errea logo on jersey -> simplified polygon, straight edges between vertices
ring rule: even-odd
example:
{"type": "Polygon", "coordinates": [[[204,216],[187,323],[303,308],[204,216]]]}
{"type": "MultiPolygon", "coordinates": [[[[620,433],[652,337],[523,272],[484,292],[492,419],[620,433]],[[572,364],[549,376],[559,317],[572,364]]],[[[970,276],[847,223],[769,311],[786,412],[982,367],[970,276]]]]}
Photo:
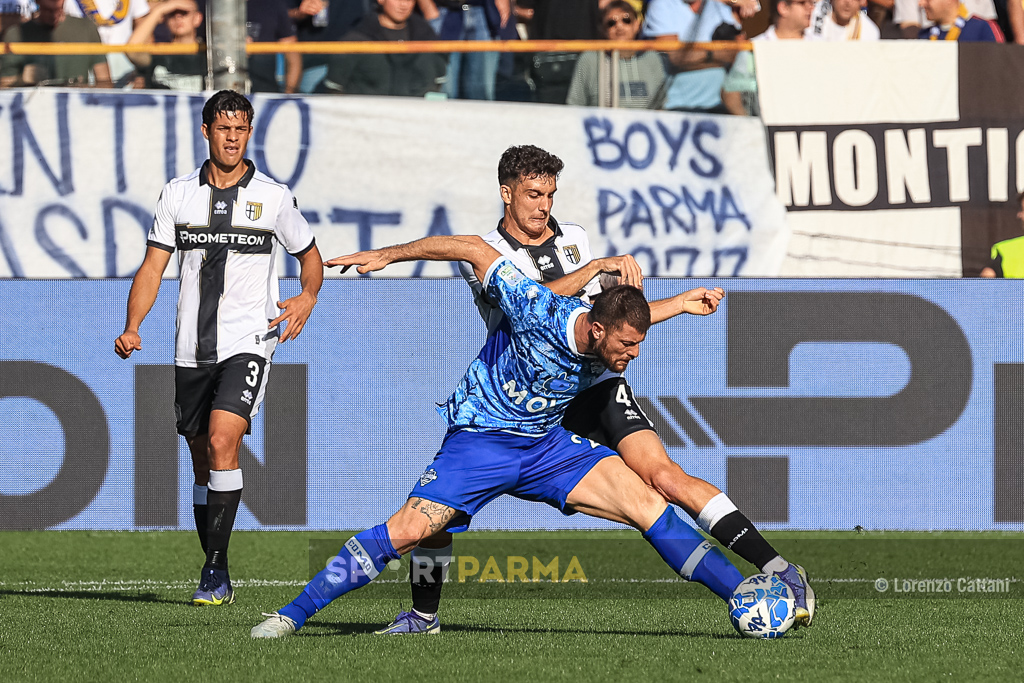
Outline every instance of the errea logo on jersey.
{"type": "Polygon", "coordinates": [[[217,201],[214,206],[214,215],[227,215],[227,203],[223,201],[217,201]]]}
{"type": "Polygon", "coordinates": [[[553,267],[554,263],[550,256],[544,255],[538,258],[536,262],[540,270],[543,271],[547,270],[553,267]]]}

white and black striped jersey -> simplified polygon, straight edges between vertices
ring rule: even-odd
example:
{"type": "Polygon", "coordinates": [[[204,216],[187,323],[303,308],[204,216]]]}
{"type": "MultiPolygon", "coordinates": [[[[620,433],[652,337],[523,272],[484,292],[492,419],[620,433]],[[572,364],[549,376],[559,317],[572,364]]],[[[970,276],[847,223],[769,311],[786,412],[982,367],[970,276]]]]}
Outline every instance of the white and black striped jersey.
{"type": "MultiPolygon", "coordinates": [[[[540,245],[524,245],[510,235],[499,220],[497,228],[481,238],[511,260],[525,275],[538,282],[551,282],[579,269],[591,261],[593,257],[585,228],[573,223],[559,223],[551,216],[548,223],[554,234],[540,245]]],[[[481,284],[469,264],[464,262],[459,265],[461,272],[473,290],[474,301],[490,332],[496,328],[503,315],[501,309],[491,303],[488,299],[481,284]]],[[[585,301],[602,290],[600,277],[592,279],[577,295],[585,301]]]]}
{"type": "Polygon", "coordinates": [[[279,291],[276,264],[279,244],[296,257],[314,247],[314,236],[289,189],[257,171],[253,162],[245,159],[248,169],[236,185],[222,190],[208,184],[208,161],[201,168],[165,184],[156,208],[154,223],[146,244],[171,252],[178,250],[180,286],[177,312],[175,364],[187,368],[219,363],[235,355],[249,353],[271,359],[278,339],[278,329],[268,330],[268,323],[278,316],[279,291]]]}

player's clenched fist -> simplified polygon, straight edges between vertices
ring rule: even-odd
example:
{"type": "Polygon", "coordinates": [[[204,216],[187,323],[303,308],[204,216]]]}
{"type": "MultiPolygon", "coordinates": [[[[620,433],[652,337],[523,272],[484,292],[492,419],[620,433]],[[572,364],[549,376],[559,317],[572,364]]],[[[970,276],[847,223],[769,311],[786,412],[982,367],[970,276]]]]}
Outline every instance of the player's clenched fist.
{"type": "Polygon", "coordinates": [[[142,348],[140,335],[136,332],[130,331],[126,331],[119,336],[115,341],[115,351],[120,358],[126,359],[136,350],[141,350],[142,348]]]}
{"type": "Polygon", "coordinates": [[[685,292],[681,295],[685,303],[684,310],[688,313],[698,315],[708,315],[715,312],[719,304],[726,294],[722,288],[717,288],[709,289],[701,287],[685,292]]]}
{"type": "Polygon", "coordinates": [[[606,273],[618,276],[618,283],[633,286],[643,290],[642,282],[643,278],[642,270],[632,255],[625,255],[623,256],[612,256],[594,260],[595,264],[599,267],[600,271],[606,273]]]}

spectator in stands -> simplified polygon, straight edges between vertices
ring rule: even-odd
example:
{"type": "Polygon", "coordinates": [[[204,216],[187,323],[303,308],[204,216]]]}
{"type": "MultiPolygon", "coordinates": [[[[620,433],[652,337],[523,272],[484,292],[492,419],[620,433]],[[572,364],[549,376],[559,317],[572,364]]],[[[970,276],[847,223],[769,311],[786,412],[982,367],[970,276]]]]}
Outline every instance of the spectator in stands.
{"type": "MultiPolygon", "coordinates": [[[[739,115],[758,116],[760,112],[756,81],[751,62],[750,68],[743,70],[734,68],[735,63],[740,60],[750,59],[753,55],[748,51],[738,51],[727,71],[722,87],[722,95],[723,104],[730,114],[739,115]]],[[[744,28],[722,23],[712,36],[714,41],[746,41],[747,37],[744,28]]]]}
{"type": "MultiPolygon", "coordinates": [[[[980,276],[986,278],[1013,278],[1017,279],[1024,278],[1024,235],[998,242],[991,247],[991,263],[981,270],[980,276]]],[[[1017,196],[1017,218],[1024,229],[1024,192],[1017,196]]]]}
{"type": "MultiPolygon", "coordinates": [[[[109,68],[103,55],[20,55],[8,54],[3,56],[0,72],[0,87],[35,85],[84,85],[92,83],[98,87],[111,87],[109,68]]],[[[9,43],[34,42],[49,42],[53,43],[74,42],[101,43],[100,37],[95,26],[87,20],[66,15],[62,0],[37,0],[38,10],[36,17],[22,24],[10,27],[3,35],[3,41],[9,43]]]]}
{"type": "Polygon", "coordinates": [[[528,37],[532,40],[593,40],[602,38],[600,6],[595,0],[518,0],[516,5],[530,12],[528,26],[528,37]]]}
{"type": "MultiPolygon", "coordinates": [[[[435,53],[404,54],[340,54],[329,57],[327,77],[323,80],[323,91],[348,94],[422,97],[428,92],[438,92],[447,67],[443,55],[435,53]]],[[[415,0],[378,0],[378,11],[366,15],[356,27],[342,38],[346,41],[436,41],[437,36],[427,21],[413,12],[415,0]]]]}
{"type": "MultiPolygon", "coordinates": [[[[512,12],[510,0],[416,0],[421,11],[441,40],[469,40],[484,41],[497,39],[503,28],[509,25],[512,12]]],[[[450,98],[456,98],[480,100],[494,100],[496,78],[500,56],[499,52],[475,52],[471,53],[452,53],[449,57],[443,92],[450,98]]]]}
{"type": "MultiPolygon", "coordinates": [[[[527,38],[533,40],[597,40],[603,36],[601,25],[601,13],[597,0],[518,0],[515,4],[516,14],[523,19],[527,38]]],[[[576,63],[580,55],[576,52],[541,52],[523,56],[529,60],[525,67],[533,92],[533,100],[544,103],[561,104],[566,102],[576,63]]]]}
{"type": "Polygon", "coordinates": [[[846,41],[850,40],[875,41],[880,40],[880,30],[862,9],[862,0],[818,0],[811,17],[811,24],[807,31],[808,37],[821,39],[827,41],[846,41]]]}
{"type": "MultiPolygon", "coordinates": [[[[68,16],[87,19],[95,25],[104,44],[111,45],[123,45],[128,42],[138,22],[151,11],[147,0],[65,0],[64,8],[68,16]]],[[[110,53],[106,57],[110,72],[110,77],[116,87],[123,87],[135,77],[135,66],[124,53],[110,53]]]]}
{"type": "Polygon", "coordinates": [[[1003,34],[995,21],[974,16],[960,0],[920,0],[920,5],[924,10],[928,21],[933,22],[933,27],[920,29],[919,39],[970,42],[1004,42],[1003,34]]]}
{"type": "MultiPolygon", "coordinates": [[[[273,42],[286,44],[297,42],[297,32],[284,0],[247,0],[246,30],[248,42],[273,42]]],[[[249,74],[252,92],[282,92],[277,80],[278,62],[276,54],[249,55],[248,62],[249,74]]],[[[299,53],[283,53],[284,71],[283,92],[294,93],[298,92],[302,74],[302,59],[299,53]]]]}
{"type": "Polygon", "coordinates": [[[772,16],[772,25],[763,33],[757,36],[752,40],[797,40],[814,37],[808,31],[815,6],[815,0],[772,0],[771,4],[772,16]]]}
{"type": "Polygon", "coordinates": [[[36,9],[35,3],[31,0],[0,0],[0,37],[9,26],[17,25],[32,18],[32,16],[36,9]]]}
{"type": "MultiPolygon", "coordinates": [[[[893,21],[898,25],[904,38],[920,38],[921,28],[931,28],[935,22],[927,17],[927,12],[921,0],[895,0],[893,21]]],[[[962,0],[968,14],[986,20],[994,20],[998,17],[993,0],[962,0]]]]}
{"type": "MultiPolygon", "coordinates": [[[[766,31],[751,40],[758,41],[818,39],[808,31],[815,6],[814,0],[772,0],[771,11],[773,22],[766,31]]],[[[753,56],[752,52],[741,52],[736,58],[722,86],[722,97],[730,113],[741,115],[749,113],[758,113],[748,111],[749,107],[757,108],[756,99],[750,96],[756,94],[756,80],[753,56]],[[753,105],[749,103],[748,99],[754,99],[753,105]]]]}
{"type": "MultiPolygon", "coordinates": [[[[369,9],[369,0],[289,0],[289,15],[295,24],[298,42],[319,42],[338,41],[360,21],[369,9]]],[[[328,54],[302,54],[303,71],[299,91],[306,93],[312,93],[327,74],[328,54]]]]}
{"type": "Polygon", "coordinates": [[[893,16],[895,4],[895,0],[865,0],[864,6],[867,17],[879,28],[882,39],[892,39],[901,37],[899,27],[893,22],[893,16]]]}
{"type": "MultiPolygon", "coordinates": [[[[665,73],[661,55],[655,52],[620,51],[617,63],[613,65],[611,54],[606,52],[589,52],[582,54],[576,64],[566,101],[569,105],[586,106],[611,106],[611,79],[605,86],[607,101],[599,102],[601,87],[599,82],[600,62],[604,61],[606,73],[611,74],[612,67],[618,70],[619,106],[627,108],[651,108],[665,78],[665,73]]],[[[610,40],[635,40],[641,28],[641,23],[633,6],[624,0],[612,0],[603,7],[603,19],[605,36],[610,40]]]]}
{"type": "MultiPolygon", "coordinates": [[[[190,92],[203,92],[206,88],[207,63],[205,51],[192,55],[151,55],[147,53],[132,53],[131,58],[144,78],[146,88],[162,88],[190,92]]],[[[151,44],[155,42],[154,34],[158,26],[163,25],[171,37],[169,41],[178,44],[197,45],[199,41],[198,30],[203,22],[203,14],[194,0],[166,0],[154,4],[150,13],[141,20],[127,44],[151,44]]]]}
{"type": "MultiPolygon", "coordinates": [[[[733,59],[733,53],[728,53],[728,63],[713,51],[684,48],[668,55],[670,71],[677,71],[668,82],[664,109],[710,113],[729,113],[721,99],[722,85],[726,75],[726,68],[733,59]]],[[[722,24],[740,25],[729,6],[718,0],[651,0],[647,8],[644,29],[644,37],[653,38],[665,36],[687,42],[699,42],[710,41],[715,30],[722,24]]]]}
{"type": "Polygon", "coordinates": [[[1009,27],[1009,31],[1006,35],[1007,39],[1017,44],[1024,44],[1024,0],[1007,0],[1007,23],[1009,27]]]}

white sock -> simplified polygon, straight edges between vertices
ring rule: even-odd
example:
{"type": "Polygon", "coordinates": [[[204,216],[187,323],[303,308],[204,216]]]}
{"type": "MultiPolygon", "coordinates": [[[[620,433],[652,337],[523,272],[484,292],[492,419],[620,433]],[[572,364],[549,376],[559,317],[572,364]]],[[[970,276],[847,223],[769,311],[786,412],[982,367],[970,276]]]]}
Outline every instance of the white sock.
{"type": "Polygon", "coordinates": [[[243,488],[243,482],[242,471],[239,469],[231,470],[211,470],[208,488],[213,491],[236,491],[243,488]]]}
{"type": "Polygon", "coordinates": [[[696,521],[699,527],[705,532],[710,534],[712,529],[722,518],[738,509],[737,507],[725,493],[721,492],[712,498],[704,507],[700,512],[696,521]]]}
{"type": "Polygon", "coordinates": [[[761,572],[769,574],[784,571],[789,566],[789,562],[784,559],[780,556],[776,556],[763,567],[761,572]]]}

